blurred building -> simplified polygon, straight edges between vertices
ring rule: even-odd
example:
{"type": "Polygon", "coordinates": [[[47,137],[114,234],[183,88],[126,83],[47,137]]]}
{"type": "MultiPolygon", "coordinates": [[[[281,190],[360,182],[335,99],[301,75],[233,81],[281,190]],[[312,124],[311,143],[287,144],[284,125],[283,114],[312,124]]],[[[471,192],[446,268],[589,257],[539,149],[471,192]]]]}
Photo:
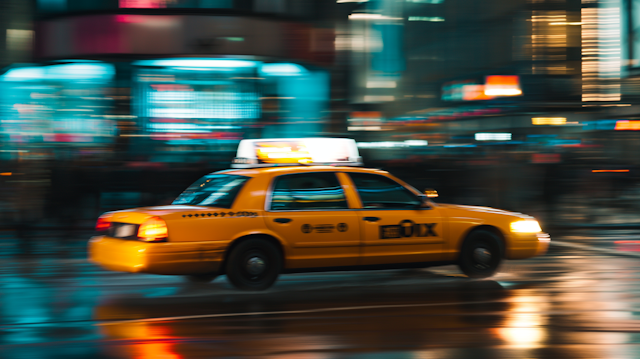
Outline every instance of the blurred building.
{"type": "Polygon", "coordinates": [[[348,118],[350,134],[361,140],[369,158],[389,159],[425,155],[451,156],[485,155],[499,151],[519,153],[533,163],[561,162],[577,153],[592,158],[594,151],[602,152],[609,160],[629,158],[638,144],[637,119],[640,90],[635,49],[634,0],[544,0],[486,1],[455,0],[357,1],[338,1],[350,14],[344,32],[338,32],[337,45],[351,50],[351,102],[355,108],[348,118]]]}
{"type": "Polygon", "coordinates": [[[33,29],[33,22],[34,2],[30,0],[8,0],[0,2],[0,68],[15,62],[23,62],[31,60],[34,34],[33,29]]]}
{"type": "MultiPolygon", "coordinates": [[[[330,80],[334,67],[333,1],[237,0],[38,0],[35,49],[36,62],[15,64],[5,70],[0,79],[2,123],[0,127],[5,158],[41,156],[63,159],[67,156],[104,158],[162,162],[227,161],[241,138],[307,136],[323,133],[329,124],[330,80]]],[[[31,33],[17,29],[6,34],[15,46],[26,46],[22,39],[31,33]]]]}
{"type": "Polygon", "coordinates": [[[0,224],[5,217],[24,222],[35,221],[43,209],[64,223],[81,215],[90,220],[105,210],[169,202],[188,183],[206,172],[227,167],[240,139],[266,137],[340,136],[356,138],[366,165],[389,167],[418,186],[438,188],[446,201],[492,205],[534,213],[527,209],[540,203],[549,214],[562,201],[575,212],[580,208],[611,208],[640,194],[638,151],[640,147],[640,44],[636,35],[640,4],[637,0],[294,0],[36,0],[6,0],[0,6],[0,61],[7,65],[0,73],[0,191],[6,194],[0,202],[0,224]],[[615,198],[606,205],[588,201],[615,198]],[[31,10],[36,9],[35,27],[30,20],[31,10]]]}

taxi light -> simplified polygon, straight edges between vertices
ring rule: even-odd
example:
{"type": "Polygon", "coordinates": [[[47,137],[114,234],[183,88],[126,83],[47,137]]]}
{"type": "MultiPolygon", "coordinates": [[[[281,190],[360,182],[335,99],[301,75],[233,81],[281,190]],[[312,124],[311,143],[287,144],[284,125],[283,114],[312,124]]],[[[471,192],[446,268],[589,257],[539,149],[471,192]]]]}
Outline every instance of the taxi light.
{"type": "Polygon", "coordinates": [[[231,168],[241,168],[264,167],[287,165],[295,166],[304,165],[333,165],[362,166],[362,162],[356,143],[353,139],[341,138],[269,138],[265,139],[249,139],[241,140],[238,146],[237,154],[232,164],[231,168]]]}
{"type": "Polygon", "coordinates": [[[158,217],[152,217],[139,226],[138,235],[139,240],[147,242],[165,242],[168,237],[168,229],[165,221],[158,217]]]}
{"type": "Polygon", "coordinates": [[[103,232],[107,231],[110,227],[111,223],[111,215],[105,215],[103,214],[98,218],[95,229],[98,232],[103,232]]]}
{"type": "Polygon", "coordinates": [[[511,232],[518,233],[536,233],[541,232],[541,228],[537,220],[522,220],[520,221],[512,222],[510,225],[511,232]]]}
{"type": "Polygon", "coordinates": [[[258,163],[257,159],[247,158],[235,158],[232,163],[237,164],[256,164],[258,163]]]}

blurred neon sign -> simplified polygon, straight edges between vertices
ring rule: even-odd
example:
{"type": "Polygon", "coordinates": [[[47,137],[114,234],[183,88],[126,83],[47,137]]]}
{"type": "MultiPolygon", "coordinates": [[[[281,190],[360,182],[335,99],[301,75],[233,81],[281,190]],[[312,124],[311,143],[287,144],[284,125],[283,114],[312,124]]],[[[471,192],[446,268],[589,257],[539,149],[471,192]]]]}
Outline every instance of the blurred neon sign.
{"type": "Polygon", "coordinates": [[[174,3],[176,0],[119,0],[119,7],[122,8],[166,8],[168,4],[174,3]]]}
{"type": "Polygon", "coordinates": [[[515,75],[494,75],[485,77],[485,84],[484,95],[493,97],[506,96],[518,96],[522,95],[522,91],[520,87],[519,80],[519,76],[515,75]]]}
{"type": "Polygon", "coordinates": [[[519,76],[515,75],[493,75],[486,76],[483,84],[479,81],[470,79],[445,83],[442,88],[442,100],[447,101],[467,101],[490,100],[499,97],[504,97],[519,96],[523,94],[520,85],[519,76]]]}
{"type": "Polygon", "coordinates": [[[462,88],[462,100],[467,101],[482,100],[486,100],[491,99],[494,97],[486,95],[485,89],[485,85],[467,85],[462,88]]]}
{"type": "Polygon", "coordinates": [[[423,147],[428,145],[428,141],[424,140],[407,140],[403,141],[390,141],[368,142],[358,142],[357,145],[360,148],[395,148],[418,147],[423,147]]]}
{"type": "Polygon", "coordinates": [[[617,122],[616,120],[615,130],[640,130],[640,120],[618,120],[617,122]]]}
{"type": "Polygon", "coordinates": [[[509,141],[513,138],[511,133],[476,133],[475,136],[475,140],[478,141],[509,141]]]}
{"type": "Polygon", "coordinates": [[[560,154],[556,153],[534,153],[532,156],[531,163],[541,164],[561,163],[561,158],[560,154]]]}
{"type": "Polygon", "coordinates": [[[567,119],[563,117],[552,117],[544,118],[546,117],[542,117],[540,118],[532,118],[532,124],[535,125],[563,125],[567,124],[567,119]]]}
{"type": "Polygon", "coordinates": [[[114,65],[95,61],[79,60],[60,60],[61,63],[45,66],[14,67],[0,77],[0,86],[9,96],[4,96],[0,102],[0,114],[2,118],[0,126],[0,134],[6,135],[9,142],[26,143],[65,143],[102,144],[112,141],[115,134],[115,123],[109,119],[107,112],[109,107],[105,103],[109,86],[115,74],[114,65]]]}
{"type": "Polygon", "coordinates": [[[133,63],[134,65],[143,66],[172,67],[199,68],[220,68],[228,70],[236,68],[252,68],[256,66],[258,62],[247,60],[225,59],[202,59],[199,58],[195,59],[166,59],[144,60],[140,60],[133,63]]]}
{"type": "Polygon", "coordinates": [[[303,67],[297,64],[287,63],[270,63],[266,64],[263,64],[260,69],[260,74],[263,76],[296,76],[301,75],[307,73],[307,70],[303,67]]]}
{"type": "Polygon", "coordinates": [[[382,113],[377,111],[356,111],[351,113],[348,119],[348,131],[379,131],[383,130],[382,126],[383,122],[382,117],[382,113]]]}

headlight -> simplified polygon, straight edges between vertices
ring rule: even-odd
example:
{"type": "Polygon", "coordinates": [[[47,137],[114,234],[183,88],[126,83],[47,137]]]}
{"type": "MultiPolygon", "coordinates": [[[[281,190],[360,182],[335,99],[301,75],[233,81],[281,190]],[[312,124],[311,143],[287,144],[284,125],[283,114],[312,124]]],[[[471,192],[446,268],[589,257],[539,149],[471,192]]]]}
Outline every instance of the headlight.
{"type": "Polygon", "coordinates": [[[534,233],[541,232],[541,228],[537,220],[522,220],[520,221],[512,222],[510,225],[511,232],[518,233],[534,233]]]}

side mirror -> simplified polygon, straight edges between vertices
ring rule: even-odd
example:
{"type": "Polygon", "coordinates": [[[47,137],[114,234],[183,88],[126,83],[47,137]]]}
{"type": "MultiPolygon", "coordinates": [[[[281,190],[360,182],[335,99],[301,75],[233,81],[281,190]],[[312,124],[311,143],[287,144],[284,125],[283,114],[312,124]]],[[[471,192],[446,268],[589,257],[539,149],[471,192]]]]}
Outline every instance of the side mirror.
{"type": "Polygon", "coordinates": [[[419,195],[420,201],[420,205],[419,203],[418,208],[429,208],[431,207],[427,196],[424,194],[420,194],[422,195],[419,195]]]}
{"type": "Polygon", "coordinates": [[[425,189],[423,193],[429,198],[437,198],[438,196],[438,194],[436,190],[432,189],[425,189]]]}

